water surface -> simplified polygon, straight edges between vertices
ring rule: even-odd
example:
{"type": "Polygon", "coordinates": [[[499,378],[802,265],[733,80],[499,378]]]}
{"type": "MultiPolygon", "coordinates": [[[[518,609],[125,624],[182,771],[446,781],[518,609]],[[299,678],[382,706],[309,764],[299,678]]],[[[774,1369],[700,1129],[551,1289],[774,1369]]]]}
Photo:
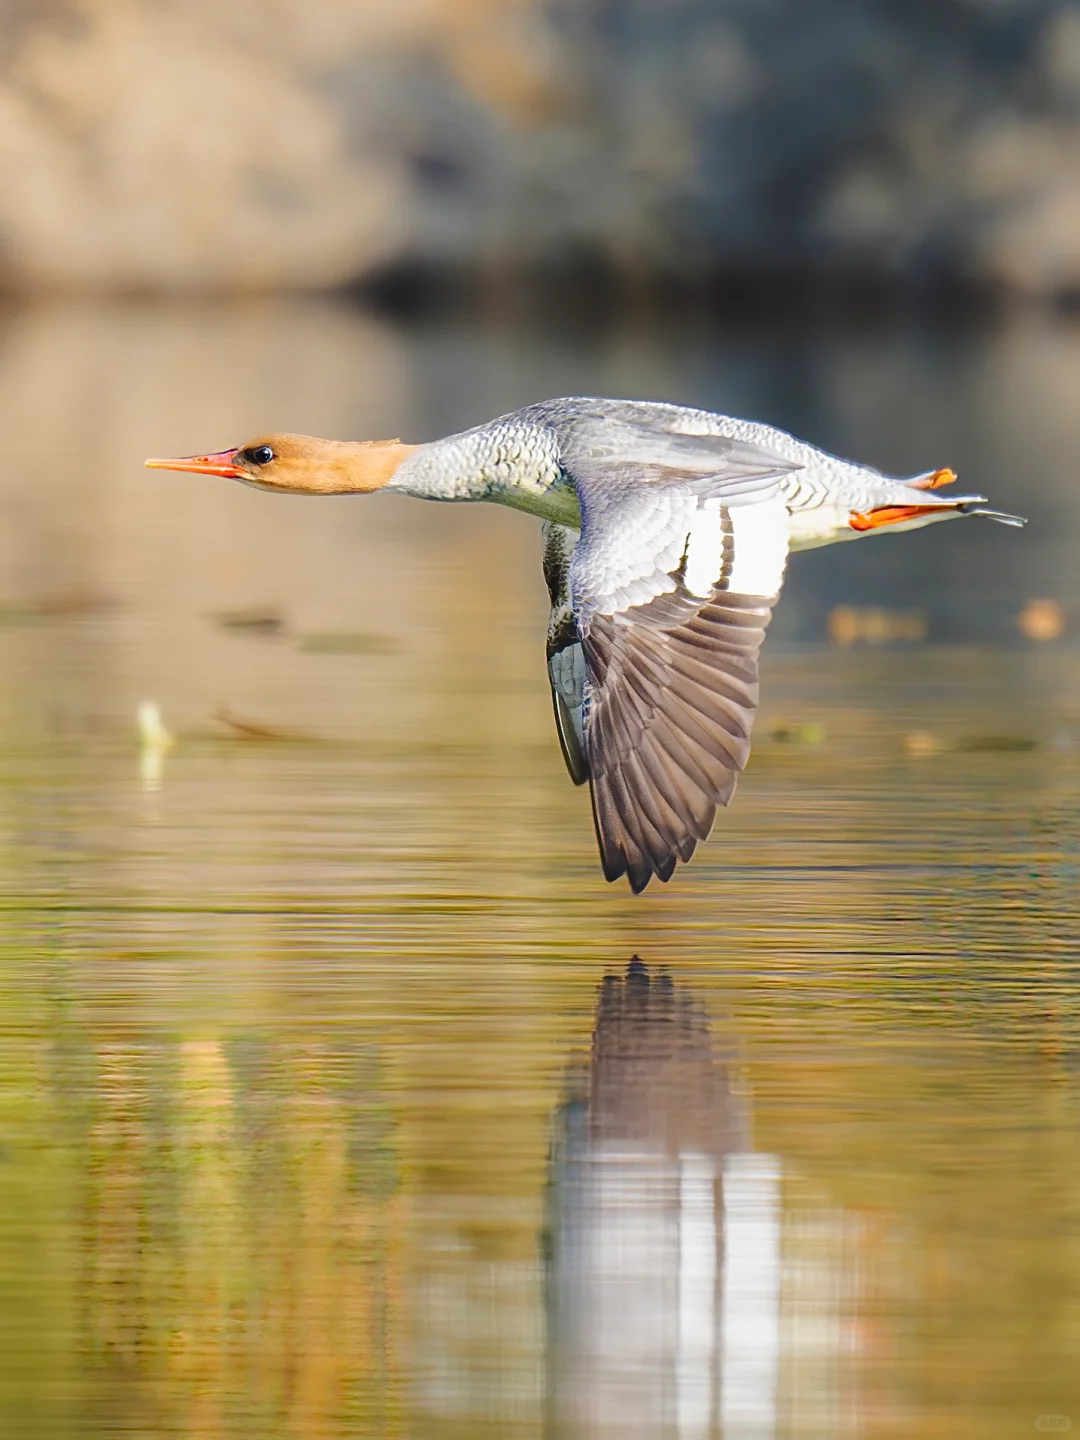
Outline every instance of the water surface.
{"type": "Polygon", "coordinates": [[[1080,334],[1034,328],[974,339],[612,334],[584,339],[454,327],[403,334],[348,310],[298,302],[229,308],[61,307],[9,316],[0,345],[0,412],[7,444],[0,486],[0,1328],[0,1399],[6,1432],[23,1436],[702,1436],[1015,1436],[1080,1413],[1075,1357],[1080,1315],[1077,881],[1080,863],[1080,661],[1066,626],[1077,605],[1080,334]],[[534,524],[512,512],[379,499],[268,497],[212,479],[141,471],[142,456],[217,448],[267,428],[423,439],[555,392],[673,397],[771,420],[895,472],[946,464],[1033,522],[1023,534],[976,522],[796,558],[768,645],[756,753],[735,803],[690,868],[636,900],[598,875],[586,798],[562,774],[542,665],[544,602],[534,524]],[[917,641],[827,643],[836,609],[917,616],[917,641]],[[1041,596],[1063,607],[1065,635],[1042,645],[1024,639],[1015,617],[1041,596]],[[135,710],[157,704],[175,744],[139,747],[135,710]]]}

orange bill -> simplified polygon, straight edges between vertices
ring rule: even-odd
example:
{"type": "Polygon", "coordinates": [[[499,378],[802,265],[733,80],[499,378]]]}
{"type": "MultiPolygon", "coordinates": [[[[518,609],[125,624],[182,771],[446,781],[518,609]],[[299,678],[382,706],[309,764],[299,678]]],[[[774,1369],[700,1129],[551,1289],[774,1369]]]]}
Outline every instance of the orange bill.
{"type": "Polygon", "coordinates": [[[150,458],[144,462],[146,467],[220,476],[226,478],[246,478],[248,474],[247,470],[236,463],[237,452],[234,448],[225,451],[190,457],[170,458],[150,458]]]}

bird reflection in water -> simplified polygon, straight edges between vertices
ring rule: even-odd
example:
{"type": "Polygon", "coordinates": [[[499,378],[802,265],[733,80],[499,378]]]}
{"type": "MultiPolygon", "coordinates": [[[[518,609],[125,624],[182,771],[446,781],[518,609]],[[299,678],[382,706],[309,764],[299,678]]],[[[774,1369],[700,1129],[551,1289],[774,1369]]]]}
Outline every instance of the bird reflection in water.
{"type": "Polygon", "coordinates": [[[608,976],[600,987],[589,1062],[572,1069],[556,1120],[549,1170],[547,1288],[550,1435],[559,1437],[596,1436],[745,1440],[774,1434],[779,1356],[780,1171],[777,1159],[751,1149],[747,1101],[737,1085],[731,1061],[715,1044],[704,1014],[684,988],[635,957],[622,977],[608,976]]]}

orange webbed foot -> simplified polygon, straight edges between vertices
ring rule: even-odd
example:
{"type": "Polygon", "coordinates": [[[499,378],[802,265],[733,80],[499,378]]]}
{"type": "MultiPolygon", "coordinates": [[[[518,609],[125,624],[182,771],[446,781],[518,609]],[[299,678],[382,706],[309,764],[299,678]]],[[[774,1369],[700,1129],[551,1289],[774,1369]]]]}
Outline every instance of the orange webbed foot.
{"type": "Polygon", "coordinates": [[[936,489],[955,483],[957,479],[956,473],[950,468],[943,468],[910,482],[912,487],[925,490],[936,489]]]}

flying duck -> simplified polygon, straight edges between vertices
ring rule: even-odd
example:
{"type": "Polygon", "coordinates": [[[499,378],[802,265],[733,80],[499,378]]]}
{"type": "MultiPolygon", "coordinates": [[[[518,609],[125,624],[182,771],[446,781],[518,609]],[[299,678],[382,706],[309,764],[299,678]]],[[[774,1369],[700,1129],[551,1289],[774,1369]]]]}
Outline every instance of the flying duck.
{"type": "Polygon", "coordinates": [[[533,404],[473,429],[427,444],[334,441],[294,434],[270,434],[218,453],[146,461],[149,467],[225,476],[270,491],[319,494],[389,492],[442,501],[490,501],[525,511],[543,520],[543,568],[552,606],[546,653],[556,722],[565,763],[575,784],[589,783],[603,872],[610,882],[625,874],[635,894],[655,875],[665,882],[711,832],[717,805],[728,805],[747,759],[758,696],[758,656],[790,553],[880,532],[899,532],[960,515],[982,515],[1012,526],[1024,520],[985,508],[985,496],[937,493],[957,478],[945,468],[901,480],[830,455],[772,426],[671,404],[574,397],[533,404]]]}

